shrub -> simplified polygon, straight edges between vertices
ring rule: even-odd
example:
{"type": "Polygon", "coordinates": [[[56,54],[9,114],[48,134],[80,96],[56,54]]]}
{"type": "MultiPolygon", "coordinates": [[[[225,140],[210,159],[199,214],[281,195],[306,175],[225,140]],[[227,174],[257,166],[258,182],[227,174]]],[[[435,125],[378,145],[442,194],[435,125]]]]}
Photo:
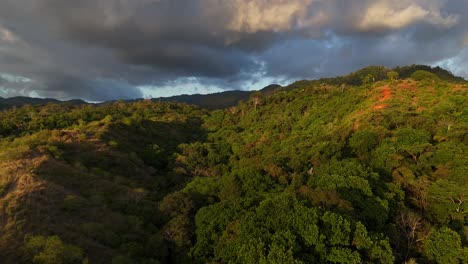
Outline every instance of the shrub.
{"type": "Polygon", "coordinates": [[[78,247],[65,243],[57,236],[43,237],[45,236],[26,236],[24,249],[31,258],[33,264],[57,264],[61,263],[66,264],[83,264],[88,262],[84,255],[83,251],[78,247]]]}

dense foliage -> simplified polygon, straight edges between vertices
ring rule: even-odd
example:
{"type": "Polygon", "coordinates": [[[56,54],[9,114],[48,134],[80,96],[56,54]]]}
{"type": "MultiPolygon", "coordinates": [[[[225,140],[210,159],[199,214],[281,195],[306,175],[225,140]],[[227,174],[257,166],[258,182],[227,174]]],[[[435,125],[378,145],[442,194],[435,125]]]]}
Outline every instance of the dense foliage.
{"type": "Polygon", "coordinates": [[[270,94],[253,93],[248,100],[228,109],[209,111],[182,104],[145,101],[130,103],[119,102],[101,105],[66,105],[27,106],[0,112],[0,256],[9,263],[345,263],[468,263],[468,220],[467,216],[468,176],[468,84],[440,69],[418,67],[389,69],[370,67],[348,76],[296,83],[270,94]]]}

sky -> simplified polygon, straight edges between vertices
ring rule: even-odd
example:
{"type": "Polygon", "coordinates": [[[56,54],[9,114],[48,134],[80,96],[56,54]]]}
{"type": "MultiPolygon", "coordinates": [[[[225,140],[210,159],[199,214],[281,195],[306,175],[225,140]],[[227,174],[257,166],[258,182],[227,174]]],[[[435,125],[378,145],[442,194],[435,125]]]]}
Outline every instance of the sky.
{"type": "Polygon", "coordinates": [[[75,1],[53,0],[0,0],[0,97],[27,96],[66,99],[78,98],[90,101],[156,97],[183,94],[220,92],[226,90],[246,90],[259,89],[271,83],[287,84],[297,80],[343,75],[370,65],[382,65],[388,67],[422,64],[442,66],[457,75],[468,78],[468,0],[85,0],[75,1]]]}

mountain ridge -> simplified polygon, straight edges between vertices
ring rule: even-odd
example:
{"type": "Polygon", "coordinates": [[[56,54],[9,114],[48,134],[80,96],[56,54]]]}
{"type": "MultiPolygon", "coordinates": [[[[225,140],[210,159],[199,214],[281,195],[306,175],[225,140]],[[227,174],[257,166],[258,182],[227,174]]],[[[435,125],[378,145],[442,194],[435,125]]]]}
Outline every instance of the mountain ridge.
{"type": "MultiPolygon", "coordinates": [[[[433,73],[443,80],[462,83],[467,81],[464,78],[456,76],[449,71],[437,66],[433,67],[425,65],[410,65],[410,66],[387,68],[383,66],[369,66],[347,75],[328,78],[322,78],[315,80],[303,80],[297,81],[287,86],[290,89],[306,84],[317,83],[325,83],[337,85],[362,85],[365,77],[370,74],[374,77],[374,81],[387,79],[386,73],[393,71],[397,72],[401,78],[407,78],[416,71],[421,70],[433,73]]],[[[237,105],[240,101],[248,100],[252,94],[259,92],[268,95],[272,94],[276,91],[280,90],[285,87],[275,84],[271,84],[257,91],[232,90],[208,94],[187,94],[147,99],[156,102],[174,102],[187,103],[211,110],[227,108],[237,105]]],[[[26,104],[41,105],[49,103],[82,104],[88,103],[80,99],[74,99],[63,101],[51,98],[35,98],[20,96],[8,98],[0,98],[0,110],[7,109],[13,107],[19,107],[26,104]]],[[[111,103],[117,101],[135,102],[136,101],[147,100],[142,98],[137,99],[123,100],[113,100],[100,103],[99,104],[111,103]]]]}

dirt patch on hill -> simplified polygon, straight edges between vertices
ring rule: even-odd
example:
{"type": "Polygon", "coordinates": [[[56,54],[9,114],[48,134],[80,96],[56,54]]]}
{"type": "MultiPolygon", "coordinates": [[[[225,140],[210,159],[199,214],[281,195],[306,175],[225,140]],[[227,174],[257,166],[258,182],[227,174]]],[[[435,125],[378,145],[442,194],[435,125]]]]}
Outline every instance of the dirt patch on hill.
{"type": "Polygon", "coordinates": [[[357,120],[356,119],[353,123],[353,129],[356,130],[359,128],[360,124],[361,123],[357,120]]]}
{"type": "Polygon", "coordinates": [[[456,84],[453,88],[453,91],[462,91],[467,90],[468,86],[466,85],[457,84],[457,86],[456,84]]]}
{"type": "Polygon", "coordinates": [[[378,100],[379,104],[375,105],[373,108],[374,110],[385,109],[387,106],[387,104],[383,102],[388,100],[392,98],[392,92],[388,84],[380,88],[380,91],[381,89],[378,100]]]}
{"type": "Polygon", "coordinates": [[[381,93],[381,97],[380,101],[385,101],[391,98],[392,97],[392,93],[389,87],[387,86],[385,87],[384,87],[381,93]]]}
{"type": "Polygon", "coordinates": [[[375,105],[373,108],[374,110],[378,110],[387,108],[388,105],[386,104],[377,104],[379,105],[375,105]]]}
{"type": "Polygon", "coordinates": [[[416,92],[416,87],[411,82],[407,80],[404,80],[400,82],[397,87],[401,89],[407,89],[413,92],[416,92]]]}

